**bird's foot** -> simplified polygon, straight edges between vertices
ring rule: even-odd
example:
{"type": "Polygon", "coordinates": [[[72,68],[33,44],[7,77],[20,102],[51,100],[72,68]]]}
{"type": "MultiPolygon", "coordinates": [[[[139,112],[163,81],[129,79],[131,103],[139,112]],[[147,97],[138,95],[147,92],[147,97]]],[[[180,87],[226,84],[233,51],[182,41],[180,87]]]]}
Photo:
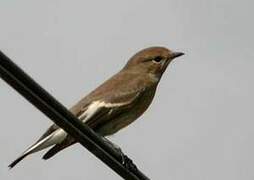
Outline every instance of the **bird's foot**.
{"type": "Polygon", "coordinates": [[[137,167],[133,162],[128,156],[121,152],[122,159],[122,163],[125,167],[126,168],[129,170],[133,170],[131,171],[137,170],[137,167]]]}
{"type": "Polygon", "coordinates": [[[119,155],[120,156],[122,165],[126,168],[130,170],[137,170],[137,167],[129,157],[123,153],[120,147],[107,139],[108,138],[103,137],[104,141],[110,146],[114,149],[116,150],[116,151],[119,155]]]}

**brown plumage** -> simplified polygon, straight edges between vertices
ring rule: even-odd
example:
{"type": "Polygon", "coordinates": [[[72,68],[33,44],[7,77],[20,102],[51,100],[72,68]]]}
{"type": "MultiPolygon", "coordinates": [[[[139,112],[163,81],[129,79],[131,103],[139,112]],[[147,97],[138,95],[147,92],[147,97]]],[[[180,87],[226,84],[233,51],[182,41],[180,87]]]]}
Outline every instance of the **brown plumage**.
{"type": "MultiPolygon", "coordinates": [[[[177,57],[183,55],[183,53],[173,52],[163,47],[152,47],[140,51],[131,58],[122,70],[101,85],[81,100],[74,106],[70,110],[72,113],[96,132],[103,136],[110,136],[131,123],[144,113],[151,103],[155,94],[156,89],[162,75],[171,61],[177,57]]],[[[39,140],[26,151],[17,159],[9,165],[10,168],[14,167],[21,160],[28,155],[54,145],[42,158],[47,160],[63,149],[77,142],[70,136],[68,135],[54,123],[39,139],[39,140]]]]}

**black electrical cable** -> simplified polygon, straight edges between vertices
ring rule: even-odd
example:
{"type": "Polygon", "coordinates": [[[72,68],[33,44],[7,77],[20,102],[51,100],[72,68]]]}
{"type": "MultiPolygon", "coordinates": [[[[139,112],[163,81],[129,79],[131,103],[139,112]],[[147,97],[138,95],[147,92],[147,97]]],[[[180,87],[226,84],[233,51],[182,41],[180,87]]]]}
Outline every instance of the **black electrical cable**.
{"type": "Polygon", "coordinates": [[[69,111],[52,96],[30,77],[20,68],[14,63],[4,54],[0,50],[0,77],[4,80],[32,104],[47,116],[55,123],[69,134],[98,158],[106,164],[113,170],[123,178],[129,180],[150,180],[142,172],[137,169],[130,159],[128,159],[129,167],[122,165],[122,155],[114,149],[104,142],[105,141],[91,129],[80,121],[69,111]]]}

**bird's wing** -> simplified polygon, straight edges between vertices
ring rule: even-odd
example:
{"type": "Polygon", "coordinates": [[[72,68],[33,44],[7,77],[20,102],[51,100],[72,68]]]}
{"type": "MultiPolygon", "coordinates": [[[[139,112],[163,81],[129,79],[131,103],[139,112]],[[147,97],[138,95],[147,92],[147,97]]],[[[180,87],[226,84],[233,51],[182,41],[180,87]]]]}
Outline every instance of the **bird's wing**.
{"type": "Polygon", "coordinates": [[[134,92],[131,92],[119,95],[115,94],[109,98],[108,96],[107,99],[96,100],[91,102],[88,106],[85,106],[84,111],[82,107],[80,110],[78,118],[81,120],[89,126],[89,127],[94,128],[98,123],[102,123],[108,119],[112,119],[114,115],[120,113],[122,110],[127,108],[131,106],[139,97],[142,93],[144,91],[138,91],[134,92]]]}
{"type": "MultiPolygon", "coordinates": [[[[103,124],[108,120],[109,120],[113,119],[116,115],[121,113],[121,112],[125,111],[133,105],[139,98],[142,94],[143,91],[140,91],[136,92],[132,92],[120,95],[120,96],[114,95],[116,96],[111,97],[110,101],[104,100],[106,101],[102,100],[94,101],[83,114],[87,117],[82,121],[90,127],[93,128],[99,127],[97,126],[103,124]],[[93,114],[93,110],[95,111],[93,114]]],[[[83,119],[82,117],[79,119],[83,119]]]]}
{"type": "MultiPolygon", "coordinates": [[[[137,97],[146,89],[134,89],[130,90],[126,87],[125,91],[121,91],[121,93],[117,92],[113,93],[105,93],[105,96],[98,99],[92,98],[95,96],[88,96],[83,99],[69,110],[76,116],[76,117],[82,121],[87,123],[87,125],[95,126],[96,125],[96,121],[99,117],[106,116],[110,111],[110,115],[113,112],[120,111],[120,110],[125,108],[130,104],[134,102],[137,97]]],[[[52,124],[47,130],[38,140],[36,143],[40,141],[48,136],[59,128],[56,124],[52,124]]]]}
{"type": "MultiPolygon", "coordinates": [[[[94,128],[101,125],[102,124],[106,123],[106,121],[112,119],[116,115],[127,109],[141,96],[142,92],[143,91],[139,91],[134,93],[134,92],[120,96],[116,96],[112,98],[110,102],[102,100],[92,101],[88,106],[87,104],[84,108],[80,108],[80,112],[78,112],[79,115],[79,119],[83,121],[83,122],[91,128],[94,128]]],[[[57,144],[48,151],[46,153],[42,158],[46,160],[50,158],[63,149],[75,143],[77,141],[70,136],[68,134],[67,137],[61,143],[57,144]]]]}

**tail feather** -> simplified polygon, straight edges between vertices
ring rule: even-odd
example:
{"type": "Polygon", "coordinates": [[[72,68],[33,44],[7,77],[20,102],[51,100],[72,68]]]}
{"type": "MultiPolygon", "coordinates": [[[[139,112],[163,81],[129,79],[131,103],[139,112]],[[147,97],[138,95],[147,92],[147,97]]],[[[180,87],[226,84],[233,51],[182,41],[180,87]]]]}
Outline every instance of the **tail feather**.
{"type": "Polygon", "coordinates": [[[27,154],[24,154],[19,157],[15,160],[9,165],[7,166],[11,169],[22,160],[27,156],[29,155],[29,153],[25,153],[27,154]]]}
{"type": "Polygon", "coordinates": [[[60,140],[60,142],[64,139],[66,135],[64,131],[55,131],[55,133],[52,133],[46,137],[38,141],[33,145],[30,147],[19,157],[8,166],[10,168],[12,168],[27,156],[33,153],[40,151],[53,145],[58,143],[60,140]]]}
{"type": "Polygon", "coordinates": [[[47,137],[37,142],[26,150],[24,153],[11,163],[8,167],[11,169],[16,165],[22,160],[29,155],[35,152],[37,152],[43,149],[44,147],[45,149],[45,142],[47,142],[50,138],[50,136],[47,137]]]}
{"type": "Polygon", "coordinates": [[[57,144],[47,151],[42,158],[42,159],[47,160],[54,156],[56,154],[60,151],[69,146],[73,145],[73,144],[77,142],[70,136],[67,136],[65,140],[58,144],[57,144]]]}
{"type": "Polygon", "coordinates": [[[61,150],[62,150],[61,146],[58,144],[53,147],[43,155],[42,159],[47,160],[52,157],[61,150]]]}

